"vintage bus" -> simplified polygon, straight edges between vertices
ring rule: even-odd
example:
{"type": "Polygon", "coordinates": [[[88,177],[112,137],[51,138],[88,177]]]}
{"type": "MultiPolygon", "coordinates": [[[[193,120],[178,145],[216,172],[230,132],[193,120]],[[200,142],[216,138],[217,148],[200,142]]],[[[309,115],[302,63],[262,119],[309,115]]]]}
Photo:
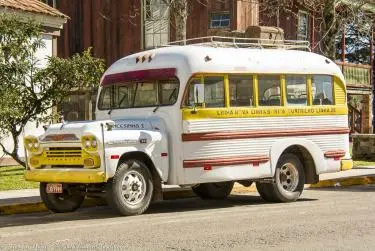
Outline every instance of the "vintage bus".
{"type": "Polygon", "coordinates": [[[80,206],[85,196],[105,196],[111,206],[124,215],[142,214],[152,201],[162,199],[162,184],[190,186],[197,195],[206,199],[222,199],[229,195],[235,181],[247,187],[254,181],[263,200],[274,202],[289,202],[297,200],[304,189],[304,185],[318,182],[320,174],[352,169],[353,164],[349,152],[348,124],[345,81],[339,67],[332,61],[320,55],[309,52],[285,48],[244,48],[244,43],[239,46],[222,46],[218,43],[203,43],[195,45],[170,46],[142,52],[122,58],[108,68],[101,80],[97,102],[96,121],[68,122],[50,125],[42,136],[27,136],[24,140],[28,155],[28,169],[25,175],[26,180],[40,182],[41,197],[48,208],[55,212],[66,212],[75,210],[80,206]]]}

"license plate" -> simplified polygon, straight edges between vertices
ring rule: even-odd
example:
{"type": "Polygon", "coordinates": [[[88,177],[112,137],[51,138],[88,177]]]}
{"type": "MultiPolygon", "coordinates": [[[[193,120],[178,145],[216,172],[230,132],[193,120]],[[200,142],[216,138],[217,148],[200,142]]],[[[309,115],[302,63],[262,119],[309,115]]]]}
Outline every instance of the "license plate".
{"type": "Polygon", "coordinates": [[[52,184],[47,184],[46,188],[46,192],[52,194],[56,194],[63,193],[63,189],[62,184],[56,184],[50,183],[52,184]]]}

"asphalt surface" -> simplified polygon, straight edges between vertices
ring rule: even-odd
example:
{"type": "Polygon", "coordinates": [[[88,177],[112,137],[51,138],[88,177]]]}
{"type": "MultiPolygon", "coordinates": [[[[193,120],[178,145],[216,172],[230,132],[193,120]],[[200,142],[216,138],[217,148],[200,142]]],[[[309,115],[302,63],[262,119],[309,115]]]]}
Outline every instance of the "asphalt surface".
{"type": "Polygon", "coordinates": [[[375,186],[341,187],[330,189],[305,190],[300,200],[294,203],[278,204],[264,203],[256,193],[233,195],[226,201],[204,201],[198,198],[171,200],[153,204],[146,214],[132,217],[120,217],[108,207],[102,207],[83,209],[73,213],[63,214],[39,213],[8,216],[0,216],[0,250],[61,250],[65,249],[78,250],[183,250],[316,250],[375,250],[375,186]]]}

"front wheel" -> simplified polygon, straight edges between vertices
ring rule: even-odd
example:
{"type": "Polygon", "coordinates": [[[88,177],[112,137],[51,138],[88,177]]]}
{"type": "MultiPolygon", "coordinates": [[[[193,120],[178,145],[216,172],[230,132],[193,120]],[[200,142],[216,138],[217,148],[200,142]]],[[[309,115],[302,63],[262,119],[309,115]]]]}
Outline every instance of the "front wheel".
{"type": "Polygon", "coordinates": [[[195,194],[204,199],[223,199],[227,198],[232,190],[234,183],[235,182],[229,181],[231,182],[227,182],[207,183],[203,183],[196,186],[192,188],[195,194]]]}
{"type": "Polygon", "coordinates": [[[149,207],[153,193],[153,183],[151,174],[146,165],[142,162],[138,160],[127,160],[120,164],[113,178],[107,182],[107,198],[110,206],[121,214],[127,216],[142,214],[149,207]]]}
{"type": "Polygon", "coordinates": [[[78,185],[68,184],[63,184],[63,193],[56,194],[54,193],[47,193],[47,183],[40,183],[40,195],[43,202],[48,209],[53,212],[57,213],[61,213],[72,212],[76,210],[80,207],[83,202],[85,196],[80,189],[78,185]]]}
{"type": "Polygon", "coordinates": [[[257,182],[256,186],[259,193],[264,200],[271,202],[289,202],[296,201],[300,196],[304,188],[305,176],[303,167],[299,159],[295,155],[291,154],[283,154],[280,158],[277,164],[275,175],[275,183],[261,183],[257,182]]]}

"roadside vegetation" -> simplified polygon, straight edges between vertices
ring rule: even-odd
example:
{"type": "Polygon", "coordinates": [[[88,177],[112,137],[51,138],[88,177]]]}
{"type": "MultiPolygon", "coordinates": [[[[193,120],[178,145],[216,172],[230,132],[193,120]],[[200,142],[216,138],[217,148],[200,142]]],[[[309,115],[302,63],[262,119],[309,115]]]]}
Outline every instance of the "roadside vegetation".
{"type": "Polygon", "coordinates": [[[24,172],[25,168],[22,166],[10,166],[8,167],[0,167],[0,191],[11,190],[27,189],[34,188],[38,188],[40,183],[36,182],[29,182],[24,180],[24,172]]]}

